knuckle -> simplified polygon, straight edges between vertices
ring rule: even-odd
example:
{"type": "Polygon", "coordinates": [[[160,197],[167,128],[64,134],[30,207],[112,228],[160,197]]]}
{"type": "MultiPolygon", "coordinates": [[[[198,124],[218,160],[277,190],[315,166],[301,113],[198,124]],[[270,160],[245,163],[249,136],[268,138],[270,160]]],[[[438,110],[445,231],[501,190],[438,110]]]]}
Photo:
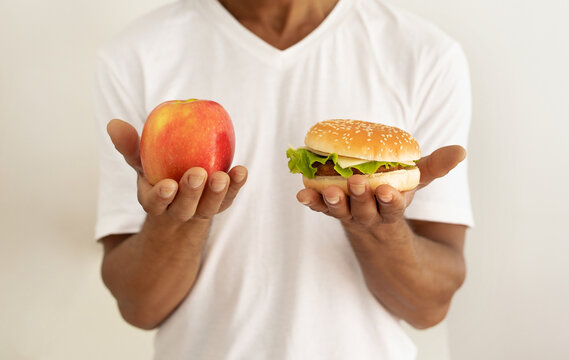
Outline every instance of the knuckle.
{"type": "Polygon", "coordinates": [[[327,207],[321,206],[310,206],[310,209],[314,211],[318,212],[327,213],[325,214],[329,213],[329,209],[327,207]]]}
{"type": "Polygon", "coordinates": [[[159,208],[155,206],[144,205],[143,208],[146,213],[152,216],[156,216],[161,214],[161,212],[159,208]]]}
{"type": "Polygon", "coordinates": [[[193,217],[193,213],[189,212],[185,212],[176,210],[172,211],[170,211],[168,212],[171,218],[175,220],[180,222],[184,222],[187,221],[193,217]]]}
{"type": "Polygon", "coordinates": [[[205,220],[210,219],[215,215],[217,211],[199,210],[194,213],[193,218],[198,219],[205,220]]]}
{"type": "Polygon", "coordinates": [[[237,196],[226,196],[221,203],[221,207],[226,206],[226,207],[229,206],[235,201],[236,197],[237,196]]]}
{"type": "Polygon", "coordinates": [[[365,227],[369,227],[373,225],[377,222],[377,219],[374,217],[354,217],[353,221],[357,224],[365,227]]]}
{"type": "Polygon", "coordinates": [[[392,213],[394,217],[402,217],[405,211],[405,206],[403,202],[401,201],[399,201],[393,208],[391,213],[392,213]]]}
{"type": "Polygon", "coordinates": [[[143,193],[140,188],[139,188],[137,192],[137,198],[138,202],[143,206],[144,209],[146,203],[144,194],[143,193]]]}
{"type": "Polygon", "coordinates": [[[228,202],[232,202],[237,195],[237,191],[231,188],[229,188],[225,195],[224,199],[223,199],[222,203],[228,202]]]}
{"type": "Polygon", "coordinates": [[[147,214],[152,215],[159,215],[161,212],[160,208],[159,203],[158,203],[154,201],[149,201],[148,199],[144,199],[141,203],[143,209],[147,214]]]}
{"type": "Polygon", "coordinates": [[[383,216],[382,219],[383,220],[382,223],[385,224],[393,224],[395,222],[395,218],[391,216],[383,216]]]}
{"type": "Polygon", "coordinates": [[[197,213],[191,218],[195,219],[200,220],[207,220],[211,219],[212,216],[197,213]]]}
{"type": "Polygon", "coordinates": [[[223,202],[223,197],[210,197],[200,205],[195,212],[194,218],[195,217],[202,219],[209,219],[219,212],[223,202]]]}
{"type": "Polygon", "coordinates": [[[218,213],[222,212],[226,210],[232,205],[233,201],[230,199],[225,199],[222,203],[218,212],[218,213]]]}
{"type": "Polygon", "coordinates": [[[383,218],[385,223],[394,223],[403,217],[403,212],[398,210],[384,215],[383,218]]]}
{"type": "Polygon", "coordinates": [[[146,204],[145,203],[141,203],[141,205],[143,209],[146,213],[150,213],[152,209],[146,204]]]}
{"type": "Polygon", "coordinates": [[[161,209],[155,208],[150,208],[147,210],[145,210],[149,215],[156,216],[161,214],[162,213],[161,209]]]}
{"type": "Polygon", "coordinates": [[[317,202],[310,202],[308,205],[309,208],[314,211],[319,212],[323,212],[328,210],[328,208],[317,202]]]}
{"type": "Polygon", "coordinates": [[[151,205],[150,207],[148,201],[146,201],[146,197],[140,194],[138,196],[138,200],[144,211],[148,213],[151,209],[151,205]]]}

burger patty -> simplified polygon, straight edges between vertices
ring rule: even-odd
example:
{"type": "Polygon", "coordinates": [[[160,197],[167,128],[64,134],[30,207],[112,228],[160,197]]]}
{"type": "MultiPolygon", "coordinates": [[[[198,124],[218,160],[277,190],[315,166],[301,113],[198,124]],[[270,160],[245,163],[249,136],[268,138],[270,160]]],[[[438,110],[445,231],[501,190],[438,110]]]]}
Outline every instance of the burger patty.
{"type": "MultiPolygon", "coordinates": [[[[330,159],[324,164],[317,163],[316,170],[315,176],[341,176],[334,168],[334,163],[330,159]]],[[[376,172],[377,173],[387,172],[391,171],[400,170],[407,168],[400,165],[395,166],[390,166],[388,170],[385,166],[380,166],[376,172]]],[[[363,174],[362,172],[354,168],[351,168],[354,174],[363,174]]]]}

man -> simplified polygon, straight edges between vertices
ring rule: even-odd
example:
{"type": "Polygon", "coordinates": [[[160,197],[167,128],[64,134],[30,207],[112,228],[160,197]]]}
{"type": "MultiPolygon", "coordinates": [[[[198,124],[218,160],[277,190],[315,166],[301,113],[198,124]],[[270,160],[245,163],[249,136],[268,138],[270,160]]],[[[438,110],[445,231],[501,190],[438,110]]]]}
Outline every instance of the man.
{"type": "Polygon", "coordinates": [[[420,329],[432,326],[444,319],[452,297],[465,278],[463,249],[466,227],[472,223],[464,162],[450,173],[465,157],[464,148],[452,144],[466,145],[470,115],[468,69],[459,45],[432,26],[376,0],[183,0],[164,7],[139,20],[99,52],[97,116],[100,125],[101,172],[97,237],[105,247],[102,278],[116,299],[125,321],[144,329],[158,328],[155,358],[161,359],[413,359],[416,351],[399,326],[400,318],[420,329]],[[297,177],[287,173],[285,151],[289,144],[301,144],[307,129],[316,122],[330,118],[350,118],[380,122],[406,129],[418,139],[426,156],[420,161],[421,190],[403,193],[382,185],[373,194],[364,178],[355,175],[349,179],[350,197],[334,186],[324,190],[323,195],[302,189],[297,177]],[[138,137],[147,114],[161,101],[191,97],[216,100],[228,110],[236,127],[236,164],[228,173],[218,172],[208,176],[202,168],[189,168],[179,183],[166,179],[151,187],[140,166],[138,137]]]}

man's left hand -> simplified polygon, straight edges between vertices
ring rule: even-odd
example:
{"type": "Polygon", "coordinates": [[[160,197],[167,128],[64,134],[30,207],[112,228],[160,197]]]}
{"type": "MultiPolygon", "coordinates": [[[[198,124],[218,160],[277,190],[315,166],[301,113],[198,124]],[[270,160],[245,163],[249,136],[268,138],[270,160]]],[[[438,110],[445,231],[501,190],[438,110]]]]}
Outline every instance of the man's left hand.
{"type": "Polygon", "coordinates": [[[402,219],[406,208],[410,205],[416,190],[426,186],[434,180],[444,176],[466,158],[466,150],[460,146],[455,145],[440,148],[428,156],[421,158],[417,165],[421,173],[420,182],[416,189],[404,192],[400,192],[388,185],[382,185],[376,188],[373,193],[365,176],[361,175],[354,175],[348,179],[349,198],[338,186],[328,186],[321,194],[311,189],[303,189],[297,195],[298,201],[314,210],[339,219],[343,222],[356,224],[366,227],[372,227],[384,223],[393,223],[402,219]]]}
{"type": "Polygon", "coordinates": [[[348,179],[349,197],[337,186],[329,186],[320,194],[311,189],[301,190],[297,195],[298,200],[313,210],[340,219],[362,269],[362,273],[371,292],[390,312],[418,328],[425,328],[435,325],[445,317],[452,297],[464,281],[465,269],[463,250],[466,227],[463,225],[404,219],[404,212],[413,199],[415,191],[444,176],[461,162],[466,157],[466,151],[461,146],[448,146],[439,149],[417,162],[421,173],[419,186],[412,191],[400,192],[388,185],[382,185],[372,191],[365,176],[355,175],[348,179]]]}

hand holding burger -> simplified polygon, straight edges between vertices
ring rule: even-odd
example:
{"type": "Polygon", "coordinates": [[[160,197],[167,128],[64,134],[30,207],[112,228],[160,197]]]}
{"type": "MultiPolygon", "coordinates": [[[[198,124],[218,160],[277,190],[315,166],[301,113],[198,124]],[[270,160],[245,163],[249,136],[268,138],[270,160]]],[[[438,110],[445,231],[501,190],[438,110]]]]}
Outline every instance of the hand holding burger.
{"type": "Polygon", "coordinates": [[[404,211],[411,202],[415,191],[437,178],[444,176],[464,159],[467,153],[461,146],[447,146],[437,150],[430,155],[422,158],[417,141],[408,133],[400,129],[384,125],[354,120],[328,120],[316,124],[308,132],[305,139],[306,148],[288,149],[289,169],[294,173],[302,173],[306,189],[301,190],[297,195],[298,201],[314,210],[341,219],[345,225],[358,225],[373,226],[382,223],[394,223],[403,219],[404,211]]]}
{"type": "Polygon", "coordinates": [[[319,122],[308,131],[305,140],[306,148],[290,149],[286,152],[289,159],[289,169],[294,173],[302,173],[304,185],[321,193],[327,186],[336,185],[348,194],[347,179],[354,174],[364,174],[374,191],[379,185],[387,184],[401,191],[411,190],[419,184],[420,173],[415,162],[419,160],[421,156],[420,148],[416,140],[406,132],[400,129],[386,125],[355,120],[341,120],[337,119],[319,122]]]}
{"type": "Polygon", "coordinates": [[[337,120],[318,124],[310,130],[306,138],[306,148],[288,151],[290,160],[289,165],[292,172],[302,172],[305,179],[306,188],[298,192],[297,199],[312,210],[340,220],[371,293],[393,314],[420,328],[431,326],[443,319],[448,309],[450,298],[464,279],[464,260],[462,256],[466,227],[462,225],[407,219],[403,215],[411,202],[416,190],[426,186],[432,181],[444,176],[465,158],[466,152],[461,146],[448,146],[440,148],[429,155],[421,158],[415,141],[400,130],[369,123],[337,120]],[[361,145],[362,141],[370,146],[361,145]]]}

